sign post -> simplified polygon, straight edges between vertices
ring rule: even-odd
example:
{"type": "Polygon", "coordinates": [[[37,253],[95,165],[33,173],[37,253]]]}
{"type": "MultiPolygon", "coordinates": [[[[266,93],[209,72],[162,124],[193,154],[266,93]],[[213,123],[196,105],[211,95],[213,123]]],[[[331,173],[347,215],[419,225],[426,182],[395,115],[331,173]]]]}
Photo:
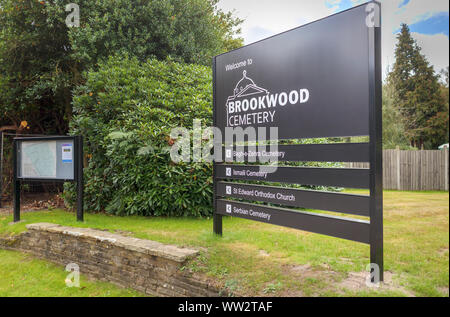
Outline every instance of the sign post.
{"type": "MultiPolygon", "coordinates": [[[[369,94],[369,99],[370,159],[370,261],[372,265],[375,264],[379,267],[371,267],[371,272],[378,271],[380,281],[384,281],[383,238],[383,185],[382,144],[382,105],[381,64],[381,27],[369,27],[369,83],[370,87],[369,94]]],[[[378,6],[378,15],[382,11],[378,6]]]]}
{"type": "Polygon", "coordinates": [[[43,182],[47,181],[58,182],[77,182],[77,221],[83,221],[83,190],[84,186],[83,179],[83,141],[82,136],[49,136],[47,137],[24,137],[14,138],[13,143],[13,188],[14,222],[20,221],[21,181],[43,182]]]}
{"type": "Polygon", "coordinates": [[[382,131],[381,92],[381,48],[380,3],[370,2],[243,47],[213,58],[214,125],[226,139],[218,141],[223,154],[215,153],[214,172],[214,233],[222,236],[222,216],[233,216],[307,231],[364,243],[370,246],[370,266],[372,282],[383,281],[382,131]],[[283,162],[370,162],[370,169],[312,167],[287,164],[283,162]],[[369,190],[368,196],[307,189],[303,186],[328,186],[369,190]],[[324,138],[344,138],[356,136],[369,137],[368,143],[323,143],[324,138]],[[304,211],[298,208],[316,209],[366,217],[368,220],[304,211]],[[321,144],[308,144],[302,140],[321,138],[321,144]],[[276,147],[271,144],[264,141],[276,141],[276,147]],[[292,187],[286,184],[302,185],[292,187]],[[264,163],[257,166],[254,162],[264,163]],[[273,187],[267,183],[276,183],[273,187]]]}
{"type": "Polygon", "coordinates": [[[83,223],[84,219],[84,188],[83,165],[83,140],[82,136],[75,136],[76,156],[76,171],[77,193],[77,220],[83,223]]]}
{"type": "Polygon", "coordinates": [[[17,142],[14,138],[13,141],[13,214],[14,222],[16,222],[20,221],[20,205],[21,185],[20,181],[17,177],[18,170],[17,149],[17,142]]]}

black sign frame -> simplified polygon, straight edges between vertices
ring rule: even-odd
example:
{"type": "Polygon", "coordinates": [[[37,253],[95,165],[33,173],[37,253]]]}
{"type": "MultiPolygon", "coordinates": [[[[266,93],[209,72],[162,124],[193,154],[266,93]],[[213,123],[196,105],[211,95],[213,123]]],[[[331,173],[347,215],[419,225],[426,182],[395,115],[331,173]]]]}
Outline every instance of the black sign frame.
{"type": "MultiPolygon", "coordinates": [[[[383,281],[384,264],[383,255],[383,187],[382,156],[382,96],[381,73],[381,3],[372,1],[314,22],[315,23],[363,6],[373,5],[372,9],[376,11],[374,26],[367,26],[368,38],[367,48],[368,52],[368,133],[369,143],[293,145],[282,146],[289,154],[283,161],[365,162],[370,162],[370,169],[341,169],[335,179],[342,177],[350,182],[348,187],[369,189],[370,195],[353,195],[260,186],[265,190],[298,197],[295,202],[282,204],[286,206],[328,210],[370,217],[370,221],[365,221],[304,212],[295,212],[287,209],[226,199],[233,198],[269,203],[277,203],[273,196],[253,198],[245,197],[249,193],[258,189],[260,185],[237,183],[231,183],[232,179],[251,180],[263,180],[243,176],[225,175],[225,169],[234,166],[224,162],[223,155],[221,162],[213,162],[214,199],[213,233],[221,236],[223,232],[222,217],[231,213],[224,210],[230,205],[233,210],[233,216],[299,229],[365,243],[370,245],[370,263],[379,266],[379,281],[383,281]],[[248,193],[243,189],[244,194],[227,194],[225,189],[227,185],[248,189],[248,193]],[[255,213],[260,218],[256,219],[255,213]]],[[[302,177],[306,182],[298,182],[305,185],[322,184],[329,174],[318,171],[308,171],[308,168],[296,168],[282,167],[295,171],[295,175],[289,175],[290,178],[302,177]]],[[[222,126],[218,123],[217,76],[217,60],[222,54],[213,58],[213,122],[215,127],[222,126]]],[[[277,171],[281,178],[274,177],[271,181],[283,181],[283,177],[287,177],[287,173],[277,171]]],[[[244,165],[234,165],[235,168],[244,169],[244,165]]],[[[235,151],[247,151],[245,147],[235,151]]],[[[249,171],[256,166],[247,166],[249,171]]],[[[338,185],[332,181],[327,184],[338,185]]],[[[293,183],[291,178],[287,183],[293,183]]],[[[376,269],[371,267],[372,272],[376,269]]]]}
{"type": "Polygon", "coordinates": [[[22,181],[41,182],[75,182],[77,187],[77,220],[82,222],[84,219],[84,189],[83,166],[83,136],[46,136],[44,137],[17,137],[13,139],[13,195],[14,217],[14,222],[20,222],[20,216],[21,185],[22,181]],[[33,141],[66,141],[64,140],[73,141],[73,166],[74,170],[73,173],[74,177],[69,179],[55,178],[36,178],[19,176],[19,168],[18,149],[22,142],[33,141]]]}

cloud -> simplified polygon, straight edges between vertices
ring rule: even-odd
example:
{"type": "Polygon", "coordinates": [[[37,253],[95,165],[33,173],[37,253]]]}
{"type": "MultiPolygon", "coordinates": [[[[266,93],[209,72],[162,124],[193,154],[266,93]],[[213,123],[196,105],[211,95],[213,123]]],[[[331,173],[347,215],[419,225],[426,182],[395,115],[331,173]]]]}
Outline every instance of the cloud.
{"type": "Polygon", "coordinates": [[[409,0],[404,0],[397,6],[400,8],[406,5],[411,1],[409,0]]]}
{"type": "Polygon", "coordinates": [[[308,23],[332,14],[336,11],[325,4],[325,0],[322,1],[312,0],[223,0],[219,2],[218,6],[225,11],[231,11],[235,10],[235,14],[244,20],[242,27],[242,34],[244,38],[245,44],[249,44],[255,41],[262,39],[254,36],[255,32],[255,27],[261,28],[270,32],[269,36],[294,28],[302,24],[308,23]]]}
{"type": "Polygon", "coordinates": [[[436,72],[438,72],[442,69],[448,66],[449,50],[449,40],[447,36],[443,34],[429,35],[417,33],[412,33],[413,38],[417,41],[418,45],[422,48],[422,52],[428,59],[434,67],[436,72]]]}
{"type": "MultiPolygon", "coordinates": [[[[434,0],[430,1],[420,0],[380,0],[382,7],[382,49],[383,73],[395,60],[396,35],[402,22],[411,26],[412,34],[422,48],[424,54],[437,71],[448,65],[449,47],[448,36],[439,33],[436,29],[445,27],[445,21],[448,25],[449,0],[434,0]],[[428,23],[437,21],[441,23],[431,31],[428,23]],[[446,14],[443,22],[442,17],[446,14]]],[[[368,0],[267,0],[222,0],[218,6],[224,10],[230,11],[234,9],[237,16],[245,20],[242,26],[242,33],[246,45],[267,37],[313,21],[362,3],[368,2],[368,0]]]]}
{"type": "Polygon", "coordinates": [[[448,0],[434,0],[430,1],[418,0],[411,0],[406,3],[402,0],[381,0],[383,22],[385,27],[393,32],[398,29],[401,24],[404,23],[410,25],[429,18],[440,13],[449,11],[449,7],[448,0]]]}
{"type": "Polygon", "coordinates": [[[334,11],[338,10],[340,5],[342,1],[343,0],[326,0],[325,3],[326,6],[334,11]]]}
{"type": "Polygon", "coordinates": [[[273,33],[273,32],[267,29],[257,26],[253,27],[252,27],[248,30],[247,39],[250,42],[255,42],[262,39],[266,38],[274,34],[273,33]]]}
{"type": "Polygon", "coordinates": [[[405,23],[412,27],[412,35],[422,49],[422,52],[437,72],[448,65],[449,47],[449,41],[448,36],[441,34],[431,34],[434,32],[428,32],[429,34],[422,34],[427,31],[422,23],[428,23],[441,16],[446,13],[448,26],[448,17],[449,5],[447,0],[434,0],[430,2],[421,0],[411,0],[407,2],[403,0],[382,0],[382,54],[383,72],[395,62],[395,48],[397,41],[396,37],[402,23],[405,23]],[[421,25],[422,27],[416,27],[421,25]]]}
{"type": "Polygon", "coordinates": [[[415,23],[409,26],[411,31],[414,32],[431,35],[436,34],[440,34],[440,33],[444,34],[449,35],[449,12],[442,12],[436,14],[429,18],[415,23]]]}

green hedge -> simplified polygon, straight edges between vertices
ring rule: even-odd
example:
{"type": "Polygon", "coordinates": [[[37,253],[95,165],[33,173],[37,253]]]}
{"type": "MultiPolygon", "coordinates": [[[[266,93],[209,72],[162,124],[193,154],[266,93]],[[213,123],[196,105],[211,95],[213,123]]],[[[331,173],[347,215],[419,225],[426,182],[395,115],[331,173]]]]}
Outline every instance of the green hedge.
{"type": "MultiPolygon", "coordinates": [[[[200,119],[205,126],[210,126],[212,117],[212,104],[211,69],[203,66],[182,64],[169,60],[165,61],[151,60],[145,63],[125,57],[110,57],[109,60],[99,65],[99,71],[87,74],[87,82],[76,90],[73,103],[74,115],[71,124],[71,133],[84,135],[85,151],[88,163],[85,169],[85,208],[91,211],[107,211],[117,215],[192,216],[207,216],[212,214],[212,168],[210,164],[196,163],[185,163],[175,164],[171,161],[168,146],[173,142],[169,137],[172,127],[182,126],[191,129],[194,117],[200,119]]],[[[66,184],[65,198],[68,204],[72,204],[75,192],[72,184],[66,184]]]]}

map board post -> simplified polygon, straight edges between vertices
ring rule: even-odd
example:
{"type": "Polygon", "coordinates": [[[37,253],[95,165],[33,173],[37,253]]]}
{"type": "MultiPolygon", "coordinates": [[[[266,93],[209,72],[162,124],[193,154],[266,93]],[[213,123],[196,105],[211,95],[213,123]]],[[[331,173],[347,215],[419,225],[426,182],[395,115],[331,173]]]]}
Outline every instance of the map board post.
{"type": "Polygon", "coordinates": [[[4,143],[4,138],[3,131],[0,131],[0,208],[2,208],[2,202],[3,184],[3,161],[4,143]]]}
{"type": "Polygon", "coordinates": [[[83,141],[82,136],[50,136],[48,137],[26,137],[14,138],[13,143],[13,166],[14,222],[20,221],[20,201],[21,181],[43,182],[47,181],[58,182],[77,182],[77,220],[83,221],[83,141]]]}
{"type": "MultiPolygon", "coordinates": [[[[308,231],[367,244],[370,246],[370,268],[372,281],[383,281],[382,141],[381,102],[381,50],[380,3],[370,2],[218,56],[213,58],[213,80],[214,126],[225,136],[227,129],[257,129],[266,128],[265,138],[283,143],[274,152],[267,146],[252,147],[215,141],[222,144],[222,160],[215,155],[214,170],[214,203],[213,231],[222,236],[222,216],[231,216],[308,231]],[[328,168],[285,165],[284,162],[370,162],[370,169],[347,168],[328,168]],[[354,143],[305,144],[305,142],[285,142],[289,140],[324,138],[362,137],[368,137],[368,142],[354,143]],[[368,190],[368,196],[283,186],[279,183],[306,186],[326,186],[368,190]],[[277,168],[272,172],[263,172],[264,165],[250,164],[250,157],[269,157],[277,157],[277,168]],[[322,210],[366,217],[368,220],[303,211],[298,208],[322,210]],[[270,137],[269,128],[277,128],[277,137],[270,137]],[[243,163],[235,164],[238,157],[243,158],[243,163]]],[[[258,141],[247,136],[247,141],[258,141]]]]}

